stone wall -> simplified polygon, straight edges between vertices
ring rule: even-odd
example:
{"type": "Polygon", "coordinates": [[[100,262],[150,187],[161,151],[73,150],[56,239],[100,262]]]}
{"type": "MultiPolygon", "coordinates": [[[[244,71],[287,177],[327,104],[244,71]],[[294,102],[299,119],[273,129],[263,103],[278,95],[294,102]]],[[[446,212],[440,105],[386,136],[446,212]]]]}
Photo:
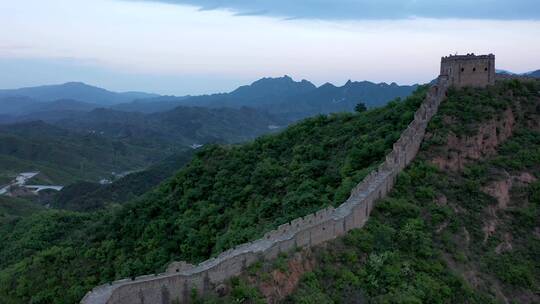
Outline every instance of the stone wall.
{"type": "Polygon", "coordinates": [[[381,164],[353,189],[349,198],[337,208],[329,207],[285,224],[265,234],[263,238],[237,246],[195,266],[180,262],[171,263],[165,273],[122,280],[106,285],[99,286],[88,292],[81,302],[85,304],[130,304],[159,303],[168,304],[172,302],[188,303],[192,289],[197,290],[199,294],[203,294],[229,278],[239,275],[245,268],[260,259],[274,259],[282,252],[287,252],[298,247],[311,247],[336,238],[343,235],[352,229],[363,227],[377,200],[385,196],[392,188],[398,175],[414,158],[418,151],[424,136],[427,124],[436,112],[441,102],[445,97],[448,84],[448,77],[440,76],[436,84],[430,88],[424,101],[414,115],[414,119],[393,146],[392,150],[386,157],[385,161],[381,164]]]}
{"type": "Polygon", "coordinates": [[[481,55],[477,56],[473,54],[469,54],[465,55],[459,55],[443,57],[441,60],[441,75],[447,76],[450,84],[459,87],[471,86],[472,87],[483,87],[494,84],[496,76],[495,67],[495,57],[493,54],[487,55],[481,55]]]}

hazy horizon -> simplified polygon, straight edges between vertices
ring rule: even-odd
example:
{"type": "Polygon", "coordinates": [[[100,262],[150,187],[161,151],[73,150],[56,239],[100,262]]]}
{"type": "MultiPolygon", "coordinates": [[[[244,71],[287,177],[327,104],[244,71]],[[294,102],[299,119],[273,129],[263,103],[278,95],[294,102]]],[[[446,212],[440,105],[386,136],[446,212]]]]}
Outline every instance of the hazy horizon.
{"type": "Polygon", "coordinates": [[[526,0],[510,2],[499,0],[480,0],[473,7],[465,1],[424,1],[371,0],[353,1],[340,0],[331,2],[304,0],[292,3],[285,1],[216,1],[174,0],[152,1],[100,0],[89,2],[81,0],[53,0],[49,1],[23,0],[18,2],[8,1],[0,4],[0,25],[8,30],[0,39],[0,88],[15,88],[78,81],[116,91],[141,91],[170,95],[193,95],[229,91],[264,77],[291,76],[294,80],[306,79],[318,86],[327,82],[340,86],[348,80],[409,84],[428,82],[438,75],[440,57],[453,53],[496,54],[497,68],[519,73],[540,69],[540,4],[526,0]]]}
{"type": "MultiPolygon", "coordinates": [[[[326,82],[318,84],[312,82],[308,79],[296,79],[288,75],[281,75],[283,76],[269,77],[264,77],[257,79],[252,80],[238,86],[231,88],[230,90],[205,93],[200,94],[211,94],[228,93],[242,86],[246,85],[250,85],[255,82],[264,78],[273,78],[273,79],[286,77],[290,77],[294,82],[308,81],[312,83],[317,87],[323,86],[325,84],[329,83],[334,86],[339,87],[346,85],[348,81],[357,82],[361,82],[366,81],[371,82],[376,84],[385,83],[389,85],[395,83],[400,86],[411,85],[422,85],[428,82],[420,83],[402,84],[391,81],[387,82],[388,81],[374,82],[366,79],[362,80],[357,80],[351,79],[347,80],[343,83],[338,83],[326,82]]],[[[4,88],[0,87],[0,90],[13,90],[31,88],[38,87],[53,86],[57,86],[64,85],[70,83],[81,83],[85,85],[92,86],[118,93],[141,92],[141,93],[158,94],[164,96],[168,94],[161,94],[156,92],[148,91],[143,91],[135,89],[127,90],[116,90],[86,82],[82,81],[73,80],[59,83],[44,83],[30,86],[14,87],[4,88]]],[[[174,95],[177,96],[186,96],[190,95],[194,96],[199,94],[187,94],[185,95],[174,95]]]]}

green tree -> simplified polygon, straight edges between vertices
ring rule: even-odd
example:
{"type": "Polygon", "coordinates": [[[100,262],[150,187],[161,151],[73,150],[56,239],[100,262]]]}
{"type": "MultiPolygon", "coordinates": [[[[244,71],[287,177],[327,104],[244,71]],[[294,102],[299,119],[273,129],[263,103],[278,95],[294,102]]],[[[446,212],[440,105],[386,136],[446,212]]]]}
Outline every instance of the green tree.
{"type": "Polygon", "coordinates": [[[367,106],[362,102],[358,103],[355,107],[355,111],[360,113],[363,112],[367,111],[367,106]]]}

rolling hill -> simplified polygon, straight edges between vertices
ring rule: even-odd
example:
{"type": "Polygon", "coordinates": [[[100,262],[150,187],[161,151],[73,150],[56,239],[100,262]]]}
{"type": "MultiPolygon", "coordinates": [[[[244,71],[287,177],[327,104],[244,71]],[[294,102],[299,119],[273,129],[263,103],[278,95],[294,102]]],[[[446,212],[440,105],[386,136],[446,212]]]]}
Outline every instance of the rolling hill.
{"type": "Polygon", "coordinates": [[[83,213],[52,210],[25,218],[0,229],[0,286],[16,286],[7,290],[0,287],[0,298],[8,303],[40,299],[46,302],[58,298],[58,292],[62,293],[62,301],[69,303],[79,301],[85,291],[100,282],[160,269],[169,261],[175,259],[201,260],[247,240],[256,238],[278,225],[300,215],[309,213],[323,206],[341,203],[355,183],[361,179],[383,159],[395,140],[412,119],[414,112],[422,100],[425,91],[421,91],[404,101],[392,101],[387,107],[357,114],[349,113],[311,118],[290,127],[278,134],[264,136],[250,143],[237,146],[209,146],[203,149],[182,169],[166,182],[136,199],[117,207],[96,212],[83,213]],[[28,278],[26,271],[31,269],[40,270],[28,278]],[[40,264],[42,255],[47,256],[47,266],[40,264]],[[57,273],[58,263],[62,263],[62,274],[57,273]],[[33,281],[23,287],[20,283],[33,281]]]}
{"type": "Polygon", "coordinates": [[[536,78],[540,78],[540,70],[535,70],[537,71],[533,71],[525,74],[527,76],[536,78]]]}
{"type": "Polygon", "coordinates": [[[117,173],[138,168],[143,168],[166,156],[165,151],[138,146],[121,140],[115,140],[92,134],[83,135],[53,126],[40,121],[0,126],[0,175],[12,178],[21,172],[34,171],[41,171],[43,178],[51,183],[62,184],[67,184],[81,179],[98,181],[100,179],[110,177],[113,171],[117,173]]]}
{"type": "Polygon", "coordinates": [[[121,138],[144,146],[166,148],[175,147],[185,147],[193,144],[222,143],[234,143],[248,140],[262,134],[268,133],[284,125],[286,122],[264,112],[245,107],[237,109],[226,108],[177,107],[170,111],[147,114],[135,112],[125,112],[101,108],[57,121],[53,124],[60,127],[84,134],[96,134],[111,138],[121,138]]]}
{"type": "Polygon", "coordinates": [[[52,201],[52,208],[79,211],[89,211],[107,207],[113,204],[121,204],[133,199],[149,191],[154,187],[168,178],[172,177],[174,172],[183,167],[191,158],[195,150],[191,149],[179,152],[155,164],[144,170],[131,173],[109,184],[101,185],[103,184],[82,181],[69,185],[60,191],[52,201]]]}
{"type": "Polygon", "coordinates": [[[47,85],[35,87],[31,87],[16,89],[4,89],[0,90],[0,98],[5,97],[27,97],[39,101],[53,101],[61,99],[70,99],[77,100],[81,102],[91,103],[101,105],[109,105],[126,102],[130,102],[136,99],[156,97],[159,95],[139,92],[131,92],[119,93],[106,90],[98,87],[92,86],[79,82],[69,82],[58,85],[47,85]]]}
{"type": "Polygon", "coordinates": [[[5,97],[0,99],[0,114],[9,115],[21,121],[29,120],[35,117],[36,118],[46,120],[53,120],[46,114],[51,113],[52,114],[66,112],[86,112],[101,107],[96,104],[83,102],[71,99],[60,99],[52,101],[40,101],[27,97],[5,97]]]}
{"type": "MultiPolygon", "coordinates": [[[[101,179],[109,179],[113,173],[142,169],[178,151],[187,149],[191,146],[215,143],[236,143],[250,140],[259,135],[275,131],[283,126],[283,122],[263,112],[247,108],[234,109],[230,108],[214,109],[195,107],[179,107],[171,111],[149,114],[133,112],[124,112],[101,108],[89,112],[67,111],[60,112],[70,118],[60,115],[51,123],[31,120],[27,122],[0,125],[0,176],[4,179],[9,179],[24,171],[41,171],[41,177],[51,183],[66,185],[81,180],[97,182],[101,179]]],[[[50,103],[64,103],[62,100],[50,103]]],[[[51,112],[49,118],[56,112],[51,112]]]]}

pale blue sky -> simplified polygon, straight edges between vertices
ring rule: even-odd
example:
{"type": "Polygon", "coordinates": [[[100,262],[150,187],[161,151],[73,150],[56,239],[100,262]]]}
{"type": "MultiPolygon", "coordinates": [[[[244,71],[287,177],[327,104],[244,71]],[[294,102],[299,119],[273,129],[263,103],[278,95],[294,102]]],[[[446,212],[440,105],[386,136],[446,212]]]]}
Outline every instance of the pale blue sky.
{"type": "Polygon", "coordinates": [[[7,88],[74,81],[81,81],[118,91],[139,90],[176,95],[209,93],[229,90],[262,77],[289,75],[296,79],[308,79],[319,85],[327,81],[340,85],[349,79],[394,82],[406,84],[429,81],[437,75],[440,57],[449,53],[496,53],[498,68],[521,72],[540,68],[540,1],[524,0],[478,0],[474,1],[382,0],[232,0],[168,0],[158,1],[136,0],[18,0],[0,2],[0,71],[0,88],[7,88]]]}
{"type": "Polygon", "coordinates": [[[504,19],[510,20],[540,19],[540,3],[536,0],[293,0],[162,0],[145,0],[145,1],[192,5],[199,7],[203,10],[232,9],[238,15],[262,15],[286,18],[320,19],[325,20],[400,19],[415,17],[436,18],[504,19]]]}

